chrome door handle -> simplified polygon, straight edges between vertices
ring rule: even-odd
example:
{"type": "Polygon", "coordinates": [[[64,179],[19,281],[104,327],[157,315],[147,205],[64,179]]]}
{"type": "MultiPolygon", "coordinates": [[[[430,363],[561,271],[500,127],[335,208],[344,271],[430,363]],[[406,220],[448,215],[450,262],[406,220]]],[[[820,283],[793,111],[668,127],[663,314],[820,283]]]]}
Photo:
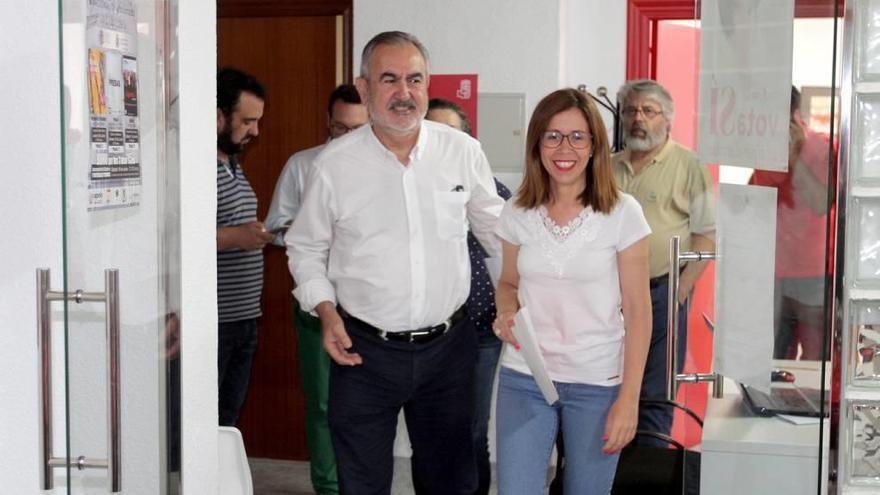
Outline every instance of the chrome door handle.
{"type": "Polygon", "coordinates": [[[667,400],[675,402],[679,383],[695,383],[709,381],[713,382],[713,397],[721,398],[723,394],[723,376],[716,373],[700,373],[678,374],[677,335],[677,330],[679,326],[679,304],[677,296],[680,282],[680,275],[679,268],[681,261],[693,261],[712,260],[716,259],[716,252],[681,252],[680,236],[672,236],[670,240],[668,284],[667,345],[667,400]]]}
{"type": "Polygon", "coordinates": [[[121,491],[120,395],[119,356],[119,332],[118,269],[105,269],[104,274],[105,287],[103,292],[86,292],[79,290],[73,292],[53,291],[50,284],[50,270],[37,268],[37,320],[40,363],[40,396],[41,400],[40,443],[41,460],[40,467],[41,490],[51,490],[54,484],[53,469],[57,467],[74,467],[80,470],[91,468],[108,469],[110,490],[114,494],[121,491]],[[105,317],[106,337],[108,348],[108,388],[107,395],[108,425],[108,459],[97,459],[81,456],[69,463],[67,458],[53,456],[53,434],[51,390],[51,330],[50,307],[52,301],[66,301],[78,303],[89,302],[104,302],[106,307],[105,317]]]}

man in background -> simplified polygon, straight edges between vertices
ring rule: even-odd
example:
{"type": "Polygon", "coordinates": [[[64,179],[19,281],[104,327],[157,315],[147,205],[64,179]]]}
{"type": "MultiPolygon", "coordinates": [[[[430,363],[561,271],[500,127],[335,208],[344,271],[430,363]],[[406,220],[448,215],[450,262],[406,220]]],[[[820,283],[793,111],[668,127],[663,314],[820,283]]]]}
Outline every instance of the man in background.
{"type": "MultiPolygon", "coordinates": [[[[339,493],[336,464],[327,418],[330,360],[322,346],[320,320],[297,307],[294,318],[294,324],[297,335],[297,349],[301,381],[306,403],[305,431],[310,457],[310,471],[313,488],[318,495],[334,495],[339,493]]],[[[296,153],[289,158],[278,180],[266,221],[267,228],[276,235],[273,243],[283,246],[283,235],[297,216],[308,180],[312,173],[315,158],[326,147],[326,143],[296,153]]],[[[327,110],[328,141],[338,138],[368,122],[366,106],[362,104],[356,88],[348,83],[337,87],[330,95],[327,110]]]]}
{"type": "MultiPolygon", "coordinates": [[[[706,168],[702,166],[694,153],[671,139],[670,132],[674,114],[673,98],[661,84],[651,80],[634,80],[624,84],[618,92],[626,149],[614,155],[612,165],[619,187],[639,201],[652,232],[649,236],[649,269],[653,319],[651,343],[642,384],[641,399],[666,399],[668,287],[668,272],[673,269],[681,272],[677,297],[680,304],[677,354],[680,373],[685,359],[688,299],[694,285],[706,267],[706,261],[688,263],[682,267],[669,267],[669,241],[672,236],[680,236],[682,251],[714,251],[715,214],[713,181],[706,168]]],[[[642,405],[639,411],[638,429],[669,434],[673,417],[671,408],[642,405]]],[[[666,446],[664,442],[650,438],[638,442],[666,446]]]]}
{"type": "Polygon", "coordinates": [[[824,314],[826,261],[829,253],[827,238],[829,143],[828,138],[811,130],[804,122],[800,111],[801,93],[792,86],[790,105],[788,172],[755,170],[749,184],[777,187],[777,212],[774,315],[774,359],[794,359],[817,360],[822,359],[825,334],[824,314]]]}
{"type": "Polygon", "coordinates": [[[261,316],[260,303],[263,275],[262,247],[273,238],[262,223],[257,221],[257,198],[243,171],[238,158],[245,146],[259,134],[259,122],[262,117],[266,95],[263,86],[252,76],[233,68],[223,68],[217,72],[217,130],[218,134],[217,183],[217,264],[219,425],[224,426],[235,426],[247,391],[253,355],[257,344],[257,320],[261,316]]]}

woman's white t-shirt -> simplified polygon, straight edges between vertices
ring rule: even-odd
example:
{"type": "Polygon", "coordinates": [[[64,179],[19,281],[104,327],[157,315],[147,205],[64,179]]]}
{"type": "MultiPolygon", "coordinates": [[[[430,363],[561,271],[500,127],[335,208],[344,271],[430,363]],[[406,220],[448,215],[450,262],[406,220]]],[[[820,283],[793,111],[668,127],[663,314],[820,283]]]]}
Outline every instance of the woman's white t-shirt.
{"type": "MultiPolygon", "coordinates": [[[[553,381],[611,386],[619,384],[622,378],[624,325],[621,309],[621,295],[616,254],[651,233],[640,205],[632,196],[621,193],[618,202],[609,214],[596,213],[588,206],[566,226],[556,225],[547,215],[545,208],[525,209],[515,206],[515,198],[508,201],[502,211],[497,232],[501,238],[519,247],[517,264],[519,279],[518,299],[521,307],[528,307],[537,338],[550,377],[553,381]]],[[[522,373],[531,374],[522,356],[508,344],[501,360],[502,365],[522,373]]]]}

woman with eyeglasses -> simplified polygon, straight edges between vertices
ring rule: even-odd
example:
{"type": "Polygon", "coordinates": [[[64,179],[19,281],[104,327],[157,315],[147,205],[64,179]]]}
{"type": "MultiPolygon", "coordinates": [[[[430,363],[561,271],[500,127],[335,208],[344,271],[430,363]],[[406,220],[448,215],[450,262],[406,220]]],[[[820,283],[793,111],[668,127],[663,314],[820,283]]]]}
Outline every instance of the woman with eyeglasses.
{"type": "Polygon", "coordinates": [[[561,432],[566,451],[565,494],[607,494],[611,490],[619,452],[635,435],[640,388],[651,332],[651,308],[648,280],[648,225],[637,200],[618,190],[610,167],[610,154],[606,130],[595,104],[582,92],[564,88],[547,95],[536,107],[528,127],[524,179],[516,195],[504,207],[497,232],[503,241],[503,268],[496,294],[498,314],[492,329],[506,344],[501,363],[497,403],[498,481],[500,495],[543,495],[547,470],[558,428],[561,432]],[[547,404],[522,354],[513,329],[514,314],[526,307],[547,372],[560,397],[552,406],[547,404]]]}

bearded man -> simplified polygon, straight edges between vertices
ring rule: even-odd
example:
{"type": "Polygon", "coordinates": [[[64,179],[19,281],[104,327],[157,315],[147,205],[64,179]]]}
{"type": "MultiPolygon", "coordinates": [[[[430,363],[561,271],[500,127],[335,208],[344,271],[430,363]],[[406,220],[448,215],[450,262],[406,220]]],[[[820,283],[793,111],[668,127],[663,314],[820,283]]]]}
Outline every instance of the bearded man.
{"type": "Polygon", "coordinates": [[[237,158],[245,146],[259,135],[259,122],[263,115],[266,93],[264,88],[253,76],[232,68],[222,68],[217,73],[217,290],[218,320],[218,391],[219,425],[234,427],[247,392],[252,360],[257,343],[258,319],[261,315],[260,300],[262,289],[263,265],[262,249],[273,237],[257,219],[257,199],[237,158]]]}
{"type": "MultiPolygon", "coordinates": [[[[680,269],[680,283],[677,295],[680,305],[677,353],[680,373],[685,355],[688,302],[693,286],[706,267],[706,262],[692,262],[673,268],[669,266],[669,238],[679,235],[683,251],[713,251],[715,224],[713,181],[706,168],[702,166],[693,152],[670,139],[674,108],[672,97],[662,85],[652,80],[634,80],[626,83],[618,90],[626,148],[613,156],[613,170],[620,189],[638,199],[652,232],[649,237],[650,284],[653,318],[652,338],[641,390],[641,399],[663,400],[666,393],[668,289],[668,274],[670,269],[680,269]]],[[[670,407],[645,404],[640,408],[638,429],[668,434],[672,424],[672,411],[670,407]]],[[[638,439],[641,444],[666,446],[664,442],[650,438],[638,439]]]]}

